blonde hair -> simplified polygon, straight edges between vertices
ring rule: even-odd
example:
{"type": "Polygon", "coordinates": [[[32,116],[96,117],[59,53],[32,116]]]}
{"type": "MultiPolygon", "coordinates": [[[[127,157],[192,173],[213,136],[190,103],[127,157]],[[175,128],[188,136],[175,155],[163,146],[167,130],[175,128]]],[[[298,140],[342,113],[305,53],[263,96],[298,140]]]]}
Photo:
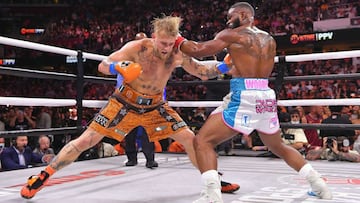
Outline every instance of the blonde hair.
{"type": "Polygon", "coordinates": [[[153,29],[154,33],[158,33],[162,31],[167,35],[172,36],[177,36],[179,32],[179,30],[180,24],[182,20],[180,17],[170,16],[165,16],[165,15],[159,18],[155,18],[152,22],[153,29]]]}

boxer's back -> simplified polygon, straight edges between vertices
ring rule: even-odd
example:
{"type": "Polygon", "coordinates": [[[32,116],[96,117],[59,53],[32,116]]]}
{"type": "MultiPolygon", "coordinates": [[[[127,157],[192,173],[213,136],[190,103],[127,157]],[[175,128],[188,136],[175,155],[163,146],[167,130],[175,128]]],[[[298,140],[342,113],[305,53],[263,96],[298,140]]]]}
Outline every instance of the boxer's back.
{"type": "Polygon", "coordinates": [[[269,77],[272,71],[274,63],[274,58],[276,54],[276,44],[274,39],[267,33],[254,27],[248,27],[237,32],[238,38],[239,39],[237,43],[232,43],[228,48],[228,50],[235,66],[235,68],[232,72],[233,77],[265,78],[269,77]]]}

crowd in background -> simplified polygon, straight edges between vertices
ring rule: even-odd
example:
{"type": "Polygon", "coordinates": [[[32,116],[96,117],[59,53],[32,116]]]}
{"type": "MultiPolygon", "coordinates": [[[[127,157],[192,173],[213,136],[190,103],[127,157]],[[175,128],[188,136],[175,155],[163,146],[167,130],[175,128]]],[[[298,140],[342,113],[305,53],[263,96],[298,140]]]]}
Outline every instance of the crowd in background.
{"type": "MultiPolygon", "coordinates": [[[[47,14],[44,18],[24,18],[21,27],[36,28],[41,27],[46,29],[44,35],[36,39],[40,42],[47,44],[74,49],[79,49],[100,54],[108,54],[120,48],[138,32],[145,32],[150,35],[151,30],[150,23],[155,17],[159,17],[162,13],[176,15],[183,18],[183,23],[181,29],[184,37],[198,41],[202,41],[212,38],[216,32],[224,28],[226,20],[226,12],[228,8],[234,1],[212,1],[208,0],[192,1],[166,1],[162,0],[148,1],[57,1],[69,5],[65,9],[61,7],[53,12],[59,12],[56,16],[45,7],[41,12],[47,14]]],[[[264,1],[250,0],[256,9],[256,24],[259,28],[267,31],[274,35],[311,33],[313,30],[313,22],[324,19],[354,17],[360,15],[360,9],[359,2],[355,0],[309,0],[305,1],[287,0],[278,0],[264,1]]],[[[7,15],[11,16],[15,14],[8,11],[7,15]]],[[[14,54],[10,50],[7,54],[14,54]]]]}
{"type": "MultiPolygon", "coordinates": [[[[29,18],[24,20],[20,26],[35,27],[41,24],[46,28],[44,34],[39,37],[29,37],[28,39],[51,45],[74,49],[79,49],[89,52],[106,55],[120,48],[127,42],[133,39],[137,32],[151,33],[150,22],[162,13],[180,16],[184,19],[181,29],[184,37],[198,41],[210,40],[215,33],[225,27],[227,8],[234,2],[229,0],[223,1],[212,1],[208,0],[194,1],[130,1],[72,1],[57,1],[61,3],[66,3],[70,6],[57,15],[39,21],[29,18]]],[[[274,35],[313,32],[313,21],[335,18],[342,18],[360,16],[359,2],[354,0],[308,0],[304,1],[288,0],[256,1],[251,1],[256,9],[256,25],[274,35]]],[[[42,128],[76,126],[72,117],[73,107],[30,107],[0,106],[0,124],[1,130],[16,130],[42,128]],[[20,124],[22,120],[27,124],[20,124]]],[[[360,79],[349,79],[347,80],[316,80],[296,82],[285,82],[278,93],[278,99],[305,99],[360,98],[360,79]]],[[[1,75],[0,82],[0,95],[4,96],[56,98],[76,98],[76,82],[69,81],[27,78],[13,76],[1,75]]],[[[292,76],[360,73],[360,57],[340,59],[312,61],[287,64],[285,76],[292,76]]],[[[206,100],[213,99],[214,90],[205,84],[197,85],[167,85],[167,99],[172,101],[191,100],[206,100]]],[[[84,86],[84,99],[97,100],[106,100],[113,92],[115,83],[93,83],[87,82],[84,86]]],[[[210,110],[202,108],[175,108],[184,119],[195,131],[205,121],[210,110]]],[[[5,58],[28,58],[41,64],[41,56],[46,54],[5,46],[3,53],[5,58]]],[[[199,80],[180,69],[172,74],[170,81],[188,81],[199,80]]],[[[55,152],[74,135],[52,137],[53,145],[55,152]]],[[[86,125],[99,109],[84,108],[82,124],[86,125]]],[[[357,122],[360,117],[359,106],[347,106],[349,118],[357,122]]],[[[53,71],[72,72],[65,64],[53,67],[53,71]]],[[[96,75],[96,63],[85,62],[96,75]]],[[[33,149],[36,145],[36,141],[29,137],[29,144],[33,149]]],[[[304,108],[302,116],[311,112],[311,108],[304,108]]],[[[17,3],[37,2],[44,3],[44,1],[17,1],[17,3]]],[[[218,94],[216,99],[220,100],[226,90],[218,94]]],[[[283,108],[283,111],[291,112],[292,108],[283,108]]],[[[273,77],[278,73],[275,67],[273,77]]],[[[226,76],[217,79],[219,80],[230,77],[226,76]]]]}

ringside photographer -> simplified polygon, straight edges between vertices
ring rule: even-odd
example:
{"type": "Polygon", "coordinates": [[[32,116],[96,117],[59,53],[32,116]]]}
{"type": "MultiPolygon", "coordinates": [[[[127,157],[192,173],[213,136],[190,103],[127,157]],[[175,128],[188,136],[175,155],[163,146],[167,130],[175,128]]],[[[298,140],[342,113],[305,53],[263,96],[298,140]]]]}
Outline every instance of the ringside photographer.
{"type": "Polygon", "coordinates": [[[309,151],[306,156],[306,159],[311,160],[316,160],[318,159],[332,161],[340,160],[338,161],[360,162],[360,154],[356,151],[355,150],[351,150],[351,147],[349,139],[344,136],[340,136],[342,137],[324,137],[323,140],[323,147],[320,149],[314,149],[309,151]]]}
{"type": "MultiPolygon", "coordinates": [[[[354,142],[355,130],[348,130],[340,128],[335,130],[320,130],[320,135],[323,140],[323,144],[322,148],[318,149],[314,149],[309,151],[306,156],[306,159],[311,160],[322,159],[330,161],[335,161],[337,160],[355,162],[360,162],[360,157],[359,153],[351,149],[354,142]]],[[[347,116],[342,116],[341,111],[342,113],[343,106],[330,106],[331,116],[321,122],[324,124],[350,124],[352,123],[347,116]]]]}

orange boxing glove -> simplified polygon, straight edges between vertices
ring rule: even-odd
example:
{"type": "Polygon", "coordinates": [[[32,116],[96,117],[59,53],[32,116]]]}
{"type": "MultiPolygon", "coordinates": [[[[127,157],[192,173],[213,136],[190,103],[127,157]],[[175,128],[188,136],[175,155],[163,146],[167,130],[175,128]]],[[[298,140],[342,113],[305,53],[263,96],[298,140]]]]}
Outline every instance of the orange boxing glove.
{"type": "Polygon", "coordinates": [[[223,62],[229,66],[232,66],[232,61],[231,57],[229,53],[227,53],[226,56],[225,56],[223,61],[225,61],[223,62]]]}
{"type": "Polygon", "coordinates": [[[124,82],[128,83],[134,80],[140,75],[142,71],[142,66],[141,68],[140,64],[129,61],[124,61],[117,63],[118,62],[112,63],[110,64],[109,68],[109,72],[113,74],[115,74],[120,73],[123,77],[124,78],[124,82]]]}

